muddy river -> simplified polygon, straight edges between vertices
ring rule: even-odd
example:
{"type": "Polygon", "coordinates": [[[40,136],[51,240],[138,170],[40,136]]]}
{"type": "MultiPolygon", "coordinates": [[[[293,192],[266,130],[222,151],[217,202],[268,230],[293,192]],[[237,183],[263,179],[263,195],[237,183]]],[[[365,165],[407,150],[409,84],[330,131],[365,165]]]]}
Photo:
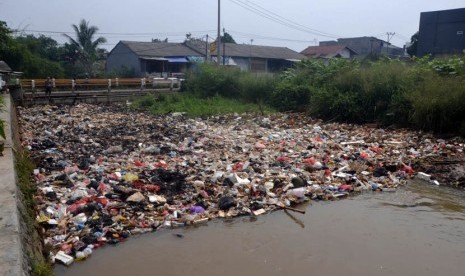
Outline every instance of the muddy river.
{"type": "Polygon", "coordinates": [[[68,269],[58,264],[55,269],[56,275],[197,275],[207,276],[226,275],[355,275],[359,276],[370,275],[465,275],[465,192],[417,183],[411,183],[407,187],[392,193],[369,193],[334,202],[312,202],[305,206],[306,214],[279,211],[258,217],[245,217],[229,220],[212,221],[206,225],[168,230],[132,237],[126,242],[96,250],[89,260],[71,265],[68,269]]]}

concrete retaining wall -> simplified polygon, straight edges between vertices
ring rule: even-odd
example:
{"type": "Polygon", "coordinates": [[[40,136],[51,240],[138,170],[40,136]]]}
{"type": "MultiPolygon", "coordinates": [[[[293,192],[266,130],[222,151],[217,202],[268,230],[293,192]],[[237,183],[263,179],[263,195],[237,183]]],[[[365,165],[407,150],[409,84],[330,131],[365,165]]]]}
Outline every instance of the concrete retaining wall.
{"type": "Polygon", "coordinates": [[[12,137],[13,130],[12,125],[12,102],[9,95],[3,95],[4,107],[0,112],[0,117],[5,123],[5,129],[6,139],[4,143],[4,147],[3,156],[0,156],[0,275],[27,275],[24,268],[27,266],[23,254],[21,233],[20,224],[20,214],[18,210],[17,200],[19,192],[17,186],[13,149],[14,145],[12,137]]]}

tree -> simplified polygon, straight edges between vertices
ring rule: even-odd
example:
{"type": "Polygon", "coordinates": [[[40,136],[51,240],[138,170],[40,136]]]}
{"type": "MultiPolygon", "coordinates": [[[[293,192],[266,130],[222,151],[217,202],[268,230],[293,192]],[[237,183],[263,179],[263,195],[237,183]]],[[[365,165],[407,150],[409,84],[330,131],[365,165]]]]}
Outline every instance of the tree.
{"type": "Polygon", "coordinates": [[[7,26],[6,22],[2,21],[0,21],[0,47],[2,47],[1,50],[3,50],[2,48],[4,47],[10,38],[11,31],[10,30],[7,26]]]}
{"type": "Polygon", "coordinates": [[[70,56],[75,60],[71,61],[75,64],[80,63],[88,75],[94,75],[94,67],[97,61],[104,58],[99,55],[99,51],[98,46],[106,42],[106,39],[103,37],[99,37],[94,40],[94,37],[98,31],[98,27],[89,25],[89,22],[82,19],[78,25],[73,24],[72,26],[75,32],[76,39],[66,34],[62,34],[68,38],[71,45],[69,48],[72,50],[77,51],[75,54],[70,56]]]}
{"type": "Polygon", "coordinates": [[[417,31],[411,38],[411,42],[410,46],[407,47],[407,52],[411,57],[416,56],[417,56],[417,52],[419,37],[419,32],[417,31]]]}
{"type": "Polygon", "coordinates": [[[226,32],[225,31],[223,36],[221,36],[221,42],[224,43],[232,43],[236,44],[235,40],[233,38],[229,33],[226,32]]]}
{"type": "Polygon", "coordinates": [[[157,38],[152,38],[152,42],[157,43],[163,42],[167,43],[168,42],[168,38],[162,39],[164,40],[157,38]]]}
{"type": "Polygon", "coordinates": [[[11,31],[7,26],[6,22],[2,21],[0,21],[0,60],[4,60],[5,62],[11,66],[14,66],[14,64],[9,64],[14,60],[8,58],[12,55],[11,51],[13,41],[13,39],[11,35],[11,31]]]}
{"type": "Polygon", "coordinates": [[[59,62],[61,57],[63,53],[63,47],[58,46],[58,42],[51,38],[43,35],[36,37],[33,35],[28,35],[24,36],[20,36],[16,38],[16,41],[23,45],[27,47],[30,52],[35,55],[48,59],[52,61],[59,62]]]}
{"type": "Polygon", "coordinates": [[[56,56],[59,50],[56,43],[53,39],[42,36],[38,39],[31,35],[24,37],[13,37],[5,22],[0,22],[0,60],[4,60],[13,70],[23,72],[23,77],[38,78],[43,78],[48,76],[61,77],[64,75],[63,69],[56,56]],[[52,55],[56,58],[51,59],[52,55]]]}

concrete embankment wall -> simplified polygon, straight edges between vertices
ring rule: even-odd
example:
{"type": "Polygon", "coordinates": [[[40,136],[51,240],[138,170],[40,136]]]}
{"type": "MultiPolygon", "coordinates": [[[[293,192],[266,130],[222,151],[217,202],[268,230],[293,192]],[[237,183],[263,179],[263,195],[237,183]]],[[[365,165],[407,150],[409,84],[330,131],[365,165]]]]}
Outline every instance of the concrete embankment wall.
{"type": "Polygon", "coordinates": [[[34,258],[42,258],[41,251],[40,238],[34,225],[35,221],[31,219],[24,203],[24,197],[18,185],[18,179],[15,167],[15,152],[21,152],[21,147],[19,137],[17,117],[15,107],[10,95],[3,95],[4,106],[0,111],[0,117],[4,122],[5,136],[3,156],[0,156],[0,275],[30,275],[34,260],[34,258]]]}

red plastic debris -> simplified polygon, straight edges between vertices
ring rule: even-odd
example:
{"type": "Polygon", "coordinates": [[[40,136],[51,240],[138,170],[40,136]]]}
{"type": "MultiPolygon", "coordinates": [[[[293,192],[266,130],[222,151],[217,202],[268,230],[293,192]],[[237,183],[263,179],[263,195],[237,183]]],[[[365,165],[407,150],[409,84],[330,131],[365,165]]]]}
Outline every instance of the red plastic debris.
{"type": "Polygon", "coordinates": [[[286,156],[283,155],[277,158],[278,163],[279,162],[288,162],[292,159],[286,156]]]}

